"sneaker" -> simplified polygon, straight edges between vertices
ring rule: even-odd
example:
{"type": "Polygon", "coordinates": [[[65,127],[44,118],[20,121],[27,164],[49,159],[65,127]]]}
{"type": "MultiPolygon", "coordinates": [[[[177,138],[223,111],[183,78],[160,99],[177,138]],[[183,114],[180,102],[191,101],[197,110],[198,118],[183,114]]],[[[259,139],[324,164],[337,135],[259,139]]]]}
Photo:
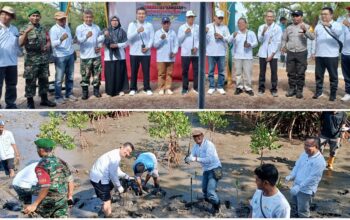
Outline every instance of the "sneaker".
{"type": "Polygon", "coordinates": [[[296,92],[294,91],[288,91],[285,96],[288,97],[292,97],[296,95],[296,92]]]}
{"type": "Polygon", "coordinates": [[[273,97],[278,97],[278,96],[277,92],[273,92],[271,93],[273,97]]]}
{"type": "Polygon", "coordinates": [[[174,93],[170,90],[172,89],[167,89],[166,92],[168,95],[172,95],[174,93]]]}
{"type": "Polygon", "coordinates": [[[311,98],[316,99],[323,97],[323,93],[319,94],[313,94],[315,95],[311,98]]]}
{"type": "Polygon", "coordinates": [[[124,96],[126,94],[124,92],[120,92],[119,95],[120,96],[124,96]]]}
{"type": "Polygon", "coordinates": [[[130,96],[132,96],[136,95],[136,91],[135,90],[131,90],[129,93],[130,96]]]}
{"type": "Polygon", "coordinates": [[[343,98],[341,98],[341,101],[350,101],[350,94],[345,94],[343,98]]]}
{"type": "Polygon", "coordinates": [[[210,88],[207,93],[210,95],[212,95],[215,91],[215,89],[214,88],[210,88]]]}
{"type": "Polygon", "coordinates": [[[146,93],[149,97],[150,96],[154,94],[153,93],[151,90],[147,90],[146,93]]]}
{"type": "Polygon", "coordinates": [[[165,93],[163,89],[162,88],[159,92],[159,95],[164,95],[165,93]]]}
{"type": "Polygon", "coordinates": [[[196,94],[198,94],[198,91],[194,89],[191,91],[196,94]]]}
{"type": "Polygon", "coordinates": [[[181,93],[182,95],[186,95],[188,92],[188,90],[183,89],[181,93]]]}
{"type": "Polygon", "coordinates": [[[263,91],[259,91],[258,94],[259,96],[263,96],[265,92],[263,91]]]}
{"type": "Polygon", "coordinates": [[[55,101],[57,105],[64,104],[65,102],[63,98],[57,98],[59,99],[55,99],[55,101]]]}
{"type": "Polygon", "coordinates": [[[220,88],[219,90],[218,88],[218,92],[223,95],[227,94],[226,93],[224,89],[220,88]]]}
{"type": "Polygon", "coordinates": [[[238,88],[237,88],[234,93],[234,95],[238,95],[242,93],[244,91],[242,89],[238,88]]]}
{"type": "Polygon", "coordinates": [[[254,96],[254,94],[253,90],[249,90],[245,92],[247,93],[247,94],[251,96],[254,96]]]}
{"type": "Polygon", "coordinates": [[[79,99],[77,98],[73,95],[69,95],[69,96],[64,98],[65,101],[76,101],[79,99]]]}

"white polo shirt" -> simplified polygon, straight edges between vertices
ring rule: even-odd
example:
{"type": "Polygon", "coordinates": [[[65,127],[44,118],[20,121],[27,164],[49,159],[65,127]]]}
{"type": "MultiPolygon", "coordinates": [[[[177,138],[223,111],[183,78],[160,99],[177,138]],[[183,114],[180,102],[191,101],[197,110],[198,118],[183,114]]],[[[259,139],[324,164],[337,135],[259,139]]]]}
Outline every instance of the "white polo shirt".
{"type": "Polygon", "coordinates": [[[151,55],[151,51],[150,51],[152,47],[154,38],[154,29],[152,24],[148,22],[141,23],[138,21],[134,21],[129,24],[127,34],[128,39],[130,47],[130,55],[135,56],[149,56],[151,55]],[[146,48],[150,49],[145,53],[142,52],[142,44],[144,43],[146,48]],[[139,33],[136,31],[141,27],[145,28],[143,32],[139,33]]]}
{"type": "Polygon", "coordinates": [[[88,59],[95,58],[101,56],[100,52],[98,53],[95,52],[95,48],[100,46],[99,45],[104,41],[104,36],[101,31],[99,27],[95,24],[89,25],[83,23],[76,28],[76,34],[78,41],[80,45],[80,58],[83,59],[88,59]],[[86,36],[90,31],[92,32],[92,36],[88,38],[86,36]]]}
{"type": "Polygon", "coordinates": [[[194,24],[191,26],[186,23],[187,24],[184,24],[179,27],[178,34],[179,43],[181,47],[181,56],[198,56],[198,49],[196,53],[197,54],[192,55],[192,51],[191,53],[192,48],[199,48],[199,25],[195,24],[194,24]],[[185,32],[188,28],[192,29],[190,33],[185,33],[185,32]]]}
{"type": "Polygon", "coordinates": [[[157,62],[175,62],[175,57],[171,58],[170,59],[170,54],[171,52],[175,54],[178,52],[178,41],[177,36],[174,30],[171,29],[167,32],[162,28],[156,32],[154,36],[154,42],[153,46],[157,49],[157,59],[156,57],[157,62]],[[167,35],[165,39],[161,39],[162,34],[163,34],[167,35]]]}
{"type": "Polygon", "coordinates": [[[2,135],[0,135],[0,160],[6,160],[12,158],[14,158],[14,150],[12,146],[15,142],[12,132],[7,130],[4,130],[2,135]]]}
{"type": "MultiPolygon", "coordinates": [[[[338,57],[339,55],[339,45],[337,41],[326,31],[322,24],[317,24],[315,28],[315,42],[316,46],[314,52],[313,50],[313,55],[314,53],[316,57],[338,57]]],[[[327,27],[326,27],[329,32],[334,36],[341,40],[341,37],[343,29],[341,24],[332,20],[330,23],[331,23],[331,28],[327,27]]]]}
{"type": "Polygon", "coordinates": [[[32,187],[37,185],[38,181],[38,179],[36,175],[35,170],[36,167],[39,162],[34,162],[27,166],[16,174],[15,178],[13,180],[12,185],[20,187],[26,189],[31,189],[32,187]]]}

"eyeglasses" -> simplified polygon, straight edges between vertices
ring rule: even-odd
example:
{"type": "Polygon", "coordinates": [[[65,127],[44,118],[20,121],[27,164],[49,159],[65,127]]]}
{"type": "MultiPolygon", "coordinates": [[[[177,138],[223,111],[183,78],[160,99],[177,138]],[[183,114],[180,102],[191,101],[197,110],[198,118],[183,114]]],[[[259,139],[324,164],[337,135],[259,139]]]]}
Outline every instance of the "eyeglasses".
{"type": "Polygon", "coordinates": [[[225,18],[223,17],[218,17],[218,19],[222,20],[223,19],[225,18]]]}
{"type": "Polygon", "coordinates": [[[199,138],[202,136],[200,135],[193,135],[193,137],[194,139],[199,138]]]}

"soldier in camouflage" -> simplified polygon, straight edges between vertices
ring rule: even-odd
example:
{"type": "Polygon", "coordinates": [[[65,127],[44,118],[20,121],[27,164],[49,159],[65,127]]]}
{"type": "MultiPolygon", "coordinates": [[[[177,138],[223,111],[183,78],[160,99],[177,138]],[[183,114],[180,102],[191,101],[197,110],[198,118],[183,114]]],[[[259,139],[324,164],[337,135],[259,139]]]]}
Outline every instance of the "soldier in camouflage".
{"type": "Polygon", "coordinates": [[[20,35],[19,42],[20,46],[24,46],[25,50],[24,77],[26,81],[25,90],[25,96],[27,99],[27,106],[30,110],[35,108],[33,97],[34,97],[36,93],[36,82],[38,78],[39,89],[39,93],[41,97],[41,101],[40,105],[44,106],[53,107],[57,105],[53,102],[49,101],[47,95],[49,84],[48,78],[49,76],[49,69],[50,41],[46,31],[43,26],[39,23],[41,18],[40,13],[37,9],[31,9],[28,13],[29,23],[24,26],[20,31],[20,35]]]}
{"type": "Polygon", "coordinates": [[[35,212],[41,216],[45,218],[58,218],[67,217],[68,205],[67,196],[67,192],[69,188],[68,199],[73,193],[73,188],[70,186],[74,185],[73,181],[73,177],[69,169],[67,164],[62,160],[53,155],[53,149],[56,143],[49,139],[42,138],[35,141],[37,148],[38,153],[41,159],[35,169],[36,174],[38,178],[38,183],[41,188],[37,199],[30,205],[25,208],[24,213],[26,214],[30,214],[35,212]]]}

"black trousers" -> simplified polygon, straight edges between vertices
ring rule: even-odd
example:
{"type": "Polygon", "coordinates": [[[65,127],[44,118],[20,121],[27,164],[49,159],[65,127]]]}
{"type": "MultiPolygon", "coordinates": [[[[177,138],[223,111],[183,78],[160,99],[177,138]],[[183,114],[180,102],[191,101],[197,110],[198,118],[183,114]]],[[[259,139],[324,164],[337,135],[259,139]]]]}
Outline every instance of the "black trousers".
{"type": "Polygon", "coordinates": [[[121,92],[125,92],[129,89],[128,78],[127,73],[126,60],[115,60],[113,61],[105,61],[105,89],[107,94],[111,96],[115,96],[119,94],[121,92]]]}
{"type": "MultiPolygon", "coordinates": [[[[270,63],[271,75],[271,87],[270,91],[273,92],[277,92],[278,77],[277,75],[278,59],[273,58],[269,63],[270,63]]],[[[266,58],[259,58],[259,65],[260,69],[259,78],[259,92],[264,92],[265,90],[265,85],[266,73],[267,63],[266,58]]]]}
{"type": "Polygon", "coordinates": [[[299,52],[292,52],[288,51],[287,54],[287,66],[288,78],[289,90],[292,92],[302,92],[305,84],[305,72],[307,68],[307,51],[299,52]]]}
{"type": "Polygon", "coordinates": [[[189,85],[188,74],[190,65],[192,62],[193,80],[193,89],[197,91],[198,89],[198,57],[196,56],[183,56],[181,57],[182,71],[182,76],[183,86],[183,90],[187,90],[189,89],[189,85]]]}
{"type": "Polygon", "coordinates": [[[346,55],[342,54],[341,64],[342,68],[342,71],[345,83],[345,92],[348,94],[350,94],[350,55],[346,55]]]}
{"type": "Polygon", "coordinates": [[[316,94],[318,95],[322,94],[323,90],[323,86],[325,70],[327,70],[329,74],[330,84],[330,95],[332,96],[336,96],[337,89],[338,85],[338,57],[316,57],[315,75],[316,83],[316,94]]]}
{"type": "Polygon", "coordinates": [[[131,81],[130,90],[137,90],[137,82],[138,72],[140,64],[142,65],[143,77],[144,91],[151,90],[150,83],[150,66],[151,56],[134,56],[130,55],[131,75],[131,81]]]}
{"type": "Polygon", "coordinates": [[[0,98],[1,100],[3,82],[5,81],[6,86],[5,97],[6,108],[10,109],[12,108],[16,108],[17,90],[16,86],[17,86],[18,77],[18,73],[17,66],[8,66],[4,67],[0,67],[0,98]]]}

